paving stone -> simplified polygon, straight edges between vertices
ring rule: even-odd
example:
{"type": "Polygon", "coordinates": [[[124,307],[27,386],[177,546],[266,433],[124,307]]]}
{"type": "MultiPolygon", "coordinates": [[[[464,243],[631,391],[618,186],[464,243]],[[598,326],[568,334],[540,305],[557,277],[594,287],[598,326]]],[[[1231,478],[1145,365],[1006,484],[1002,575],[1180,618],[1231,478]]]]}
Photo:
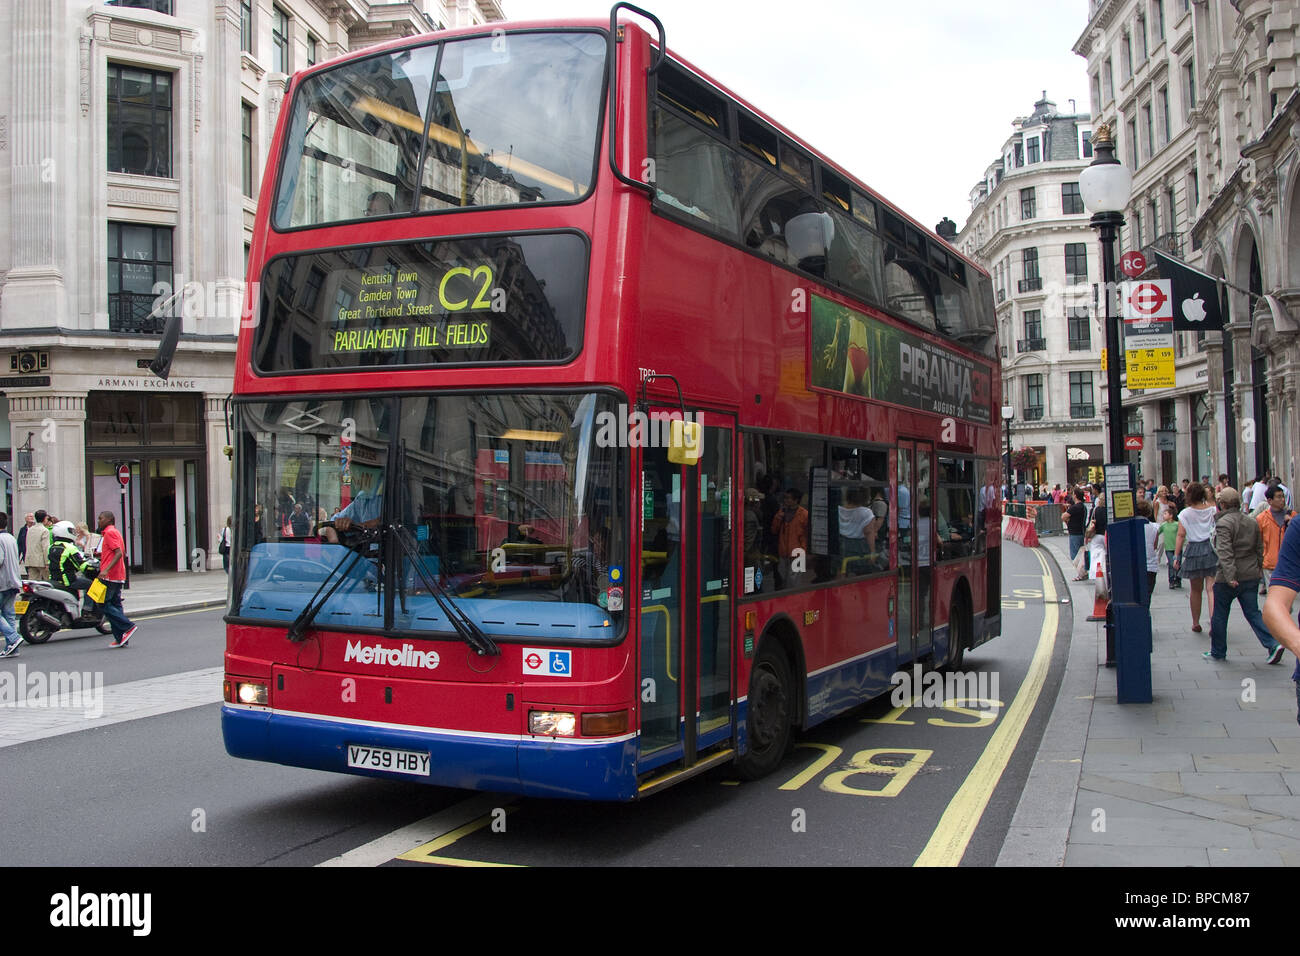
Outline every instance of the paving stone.
{"type": "Polygon", "coordinates": [[[1140,738],[1129,737],[1119,738],[1099,738],[1089,735],[1086,743],[1085,758],[1091,754],[1113,753],[1138,754],[1142,752],[1140,738]]]}
{"type": "Polygon", "coordinates": [[[1250,806],[1259,811],[1293,819],[1300,820],[1300,796],[1294,795],[1251,795],[1247,797],[1250,806]]]}
{"type": "Polygon", "coordinates": [[[1141,740],[1142,749],[1144,753],[1171,751],[1180,751],[1195,754],[1224,753],[1270,753],[1271,743],[1267,737],[1229,737],[1225,736],[1208,738],[1194,737],[1182,737],[1144,736],[1141,740]]]}
{"type": "Polygon", "coordinates": [[[1234,754],[1203,754],[1195,755],[1195,770],[1199,772],[1236,771],[1267,772],[1272,771],[1300,771],[1300,753],[1289,754],[1275,753],[1238,753],[1234,754]]]}
{"type": "Polygon", "coordinates": [[[1018,866],[1059,867],[1063,865],[1065,853],[1065,831],[1058,827],[1011,827],[995,865],[1000,866],[1018,866]]]}
{"type": "Polygon", "coordinates": [[[1210,865],[1206,848],[1169,846],[1143,846],[1140,855],[1122,846],[1108,846],[1071,844],[1067,847],[1064,866],[1106,867],[1189,867],[1210,865]]]}
{"type": "Polygon", "coordinates": [[[1174,771],[1149,773],[1138,772],[1109,771],[1105,773],[1085,772],[1080,775],[1079,788],[1146,803],[1153,804],[1183,793],[1179,780],[1179,773],[1174,771]]]}
{"type": "Polygon", "coordinates": [[[1083,772],[1101,773],[1112,777],[1111,771],[1147,772],[1197,770],[1192,754],[1176,751],[1149,753],[1115,752],[1109,753],[1093,753],[1091,743],[1083,759],[1083,772]]]}
{"type": "Polygon", "coordinates": [[[1213,867],[1282,867],[1287,865],[1279,851],[1262,849],[1234,847],[1230,848],[1208,848],[1209,865],[1213,867]]]}
{"type": "Polygon", "coordinates": [[[1253,795],[1275,794],[1286,795],[1288,791],[1280,773],[1244,772],[1222,772],[1216,773],[1184,772],[1179,775],[1184,791],[1189,794],[1230,794],[1253,795]]]}
{"type": "Polygon", "coordinates": [[[1300,736],[1290,737],[1280,736],[1271,738],[1272,743],[1279,752],[1286,753],[1300,753],[1300,736]]]}
{"type": "Polygon", "coordinates": [[[1240,826],[1250,827],[1280,819],[1279,815],[1251,808],[1248,804],[1249,798],[1239,795],[1229,795],[1234,802],[1227,803],[1196,796],[1183,796],[1160,802],[1160,806],[1206,818],[1240,826]]]}

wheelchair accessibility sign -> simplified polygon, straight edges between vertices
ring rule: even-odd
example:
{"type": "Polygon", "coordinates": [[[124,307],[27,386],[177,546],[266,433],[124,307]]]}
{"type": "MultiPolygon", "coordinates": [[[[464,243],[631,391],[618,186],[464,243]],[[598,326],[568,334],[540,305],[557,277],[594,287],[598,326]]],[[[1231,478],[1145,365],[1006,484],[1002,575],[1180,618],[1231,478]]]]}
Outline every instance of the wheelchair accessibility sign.
{"type": "Polygon", "coordinates": [[[565,677],[571,677],[571,651],[565,650],[526,648],[522,648],[522,671],[524,675],[535,675],[565,677]]]}

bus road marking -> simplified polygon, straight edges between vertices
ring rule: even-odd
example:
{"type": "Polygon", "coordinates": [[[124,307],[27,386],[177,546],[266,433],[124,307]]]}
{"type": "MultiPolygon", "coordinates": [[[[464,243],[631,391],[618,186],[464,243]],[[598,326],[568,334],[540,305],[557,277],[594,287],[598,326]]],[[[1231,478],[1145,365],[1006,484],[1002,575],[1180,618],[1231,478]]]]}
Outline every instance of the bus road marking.
{"type": "MultiPolygon", "coordinates": [[[[433,864],[464,867],[516,867],[520,864],[508,864],[469,860],[435,855],[463,838],[491,824],[495,818],[490,812],[430,842],[398,855],[396,859],[427,864],[433,864]]],[[[517,805],[509,804],[502,808],[507,815],[517,809],[517,805]]]]}
{"type": "Polygon", "coordinates": [[[779,790],[798,790],[832,764],[844,751],[838,746],[810,742],[797,744],[796,749],[811,749],[823,751],[822,755],[817,758],[810,766],[780,786],[779,790]]]}
{"type": "Polygon", "coordinates": [[[399,857],[406,852],[426,846],[439,838],[481,818],[490,819],[491,812],[498,807],[510,807],[509,799],[506,795],[486,793],[464,800],[438,812],[323,862],[317,865],[324,867],[375,867],[399,857]]]}
{"type": "Polygon", "coordinates": [[[914,866],[958,866],[990,799],[1005,770],[1043,689],[1055,644],[1058,619],[1055,586],[1046,562],[1038,550],[1032,550],[1042,568],[1043,591],[1045,596],[1044,619],[1036,650],[1025,678],[1003,719],[994,731],[984,751],[951,801],[914,866]]]}

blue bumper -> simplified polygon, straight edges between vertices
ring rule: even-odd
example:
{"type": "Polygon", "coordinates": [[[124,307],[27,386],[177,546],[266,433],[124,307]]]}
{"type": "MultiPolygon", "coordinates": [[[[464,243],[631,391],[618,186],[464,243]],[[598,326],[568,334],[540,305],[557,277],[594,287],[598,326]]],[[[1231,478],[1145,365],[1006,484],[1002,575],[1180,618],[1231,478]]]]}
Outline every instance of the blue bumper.
{"type": "Polygon", "coordinates": [[[631,737],[607,742],[581,743],[545,738],[490,737],[375,726],[222,706],[222,731],[227,753],[236,757],[307,768],[466,789],[505,792],[544,797],[628,801],[636,796],[636,739],[631,737]],[[347,745],[392,748],[430,753],[429,777],[347,767],[347,745]]]}

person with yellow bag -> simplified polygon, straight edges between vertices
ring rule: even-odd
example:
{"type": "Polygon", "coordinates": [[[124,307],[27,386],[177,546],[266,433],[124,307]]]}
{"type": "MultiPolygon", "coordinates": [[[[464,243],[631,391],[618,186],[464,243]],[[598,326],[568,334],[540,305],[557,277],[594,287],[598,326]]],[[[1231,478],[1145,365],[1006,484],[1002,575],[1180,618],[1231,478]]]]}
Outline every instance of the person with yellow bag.
{"type": "Polygon", "coordinates": [[[103,511],[97,516],[98,532],[103,536],[101,548],[101,566],[95,584],[103,584],[105,588],[104,598],[105,616],[112,626],[114,640],[109,646],[115,648],[125,647],[137,629],[135,624],[126,616],[122,606],[121,591],[126,580],[126,557],[123,538],[114,525],[115,515],[110,511],[103,511]]]}

